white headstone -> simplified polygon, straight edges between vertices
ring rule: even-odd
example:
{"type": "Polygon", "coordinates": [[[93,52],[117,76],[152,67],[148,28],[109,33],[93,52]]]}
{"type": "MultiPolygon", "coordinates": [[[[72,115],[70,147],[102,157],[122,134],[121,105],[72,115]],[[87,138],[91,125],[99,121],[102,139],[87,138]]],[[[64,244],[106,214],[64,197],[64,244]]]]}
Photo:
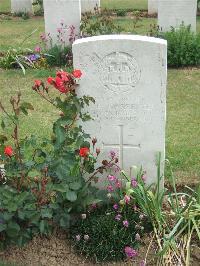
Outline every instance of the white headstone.
{"type": "Polygon", "coordinates": [[[154,14],[158,12],[158,1],[160,0],[148,0],[148,14],[154,14]]]}
{"type": "Polygon", "coordinates": [[[99,8],[100,6],[100,0],[81,0],[81,13],[90,12],[94,12],[95,10],[95,8],[99,8]]]}
{"type": "Polygon", "coordinates": [[[69,40],[70,31],[70,27],[73,26],[75,27],[75,35],[79,35],[80,33],[81,10],[81,5],[80,0],[43,0],[44,10],[45,26],[45,30],[46,34],[50,34],[50,35],[52,39],[52,43],[56,45],[57,41],[58,32],[60,28],[64,28],[64,34],[63,38],[66,44],[70,43],[69,40]]]}
{"type": "Polygon", "coordinates": [[[107,158],[109,150],[113,150],[117,151],[121,168],[125,169],[129,174],[132,165],[142,166],[147,171],[149,183],[155,181],[156,175],[155,156],[157,152],[161,152],[164,159],[165,153],[165,134],[166,100],[167,52],[167,45],[166,41],[161,39],[142,36],[130,35],[109,35],[93,37],[77,40],[73,45],[73,53],[74,67],[83,70],[83,76],[80,81],[79,91],[80,95],[89,95],[95,98],[96,104],[89,106],[89,112],[95,120],[84,123],[84,128],[90,135],[98,138],[98,144],[101,149],[102,158],[107,158]]]}
{"type": "Polygon", "coordinates": [[[175,29],[179,28],[182,23],[183,22],[185,26],[191,25],[191,27],[192,31],[196,32],[196,24],[197,4],[197,0],[159,0],[158,5],[158,24],[162,31],[170,31],[172,27],[177,28],[175,29]]]}
{"type": "Polygon", "coordinates": [[[32,13],[32,0],[11,0],[11,13],[24,12],[32,13]]]}

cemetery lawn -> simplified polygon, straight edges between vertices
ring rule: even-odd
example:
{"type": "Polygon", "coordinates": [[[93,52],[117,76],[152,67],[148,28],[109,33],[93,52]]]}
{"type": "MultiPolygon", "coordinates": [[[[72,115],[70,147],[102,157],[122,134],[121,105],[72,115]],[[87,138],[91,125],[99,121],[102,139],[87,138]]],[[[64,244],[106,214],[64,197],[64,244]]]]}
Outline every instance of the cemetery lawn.
{"type": "MultiPolygon", "coordinates": [[[[183,183],[190,183],[197,182],[200,177],[200,170],[199,166],[200,158],[199,153],[200,155],[200,107],[199,109],[200,82],[199,77],[200,73],[200,69],[170,69],[168,72],[167,108],[167,119],[166,142],[166,154],[172,165],[175,174],[178,178],[178,182],[183,183]]],[[[45,104],[31,88],[35,79],[45,78],[54,74],[55,70],[27,70],[25,77],[20,70],[0,70],[0,97],[3,101],[5,105],[9,100],[10,96],[15,94],[19,90],[21,90],[25,101],[29,101],[35,106],[35,110],[29,116],[24,118],[22,122],[21,135],[24,135],[28,130],[30,135],[31,134],[39,135],[44,137],[50,134],[51,130],[51,123],[56,116],[56,111],[52,110],[52,106],[45,104]]],[[[168,168],[167,168],[166,174],[170,173],[168,168]]]]}
{"type": "Polygon", "coordinates": [[[101,0],[102,6],[103,8],[112,9],[121,9],[138,10],[147,10],[148,8],[148,0],[101,0]]]}

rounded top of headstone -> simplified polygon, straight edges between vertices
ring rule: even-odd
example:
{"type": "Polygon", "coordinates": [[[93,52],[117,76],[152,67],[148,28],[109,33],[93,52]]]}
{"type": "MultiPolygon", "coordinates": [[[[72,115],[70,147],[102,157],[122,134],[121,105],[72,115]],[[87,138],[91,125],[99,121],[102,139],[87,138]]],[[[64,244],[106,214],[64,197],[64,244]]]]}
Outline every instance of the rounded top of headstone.
{"type": "Polygon", "coordinates": [[[99,41],[116,40],[121,40],[138,41],[152,43],[164,45],[167,45],[167,41],[163,39],[159,38],[145,36],[137,35],[126,35],[122,34],[124,35],[104,35],[89,37],[76,40],[73,45],[85,43],[99,41]]]}

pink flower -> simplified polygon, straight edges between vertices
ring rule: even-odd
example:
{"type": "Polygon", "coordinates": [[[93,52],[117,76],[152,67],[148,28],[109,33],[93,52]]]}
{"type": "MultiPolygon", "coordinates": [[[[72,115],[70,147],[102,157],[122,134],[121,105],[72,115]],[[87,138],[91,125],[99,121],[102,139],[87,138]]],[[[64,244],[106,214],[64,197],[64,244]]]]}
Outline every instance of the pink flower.
{"type": "Polygon", "coordinates": [[[115,220],[120,221],[122,217],[122,216],[123,215],[119,214],[115,216],[115,220]]]}
{"type": "Polygon", "coordinates": [[[126,227],[130,226],[129,225],[129,222],[126,220],[123,221],[123,226],[126,227]]]}
{"type": "Polygon", "coordinates": [[[138,184],[135,178],[134,177],[131,181],[132,188],[133,186],[134,188],[137,187],[138,184]]]}
{"type": "Polygon", "coordinates": [[[109,154],[112,160],[113,159],[114,159],[116,155],[116,152],[113,150],[112,149],[109,153],[109,154]]]}
{"type": "Polygon", "coordinates": [[[124,250],[127,257],[129,258],[133,258],[138,255],[138,252],[134,249],[128,246],[126,246],[124,250]]]}
{"type": "Polygon", "coordinates": [[[147,175],[145,174],[143,174],[142,177],[141,177],[144,182],[146,182],[147,178],[147,175]]]}
{"type": "Polygon", "coordinates": [[[57,32],[60,33],[61,33],[62,29],[63,28],[57,28],[57,32]]]}
{"type": "Polygon", "coordinates": [[[140,266],[145,266],[146,264],[145,260],[143,260],[140,262],[140,266]]]}
{"type": "Polygon", "coordinates": [[[115,210],[118,210],[119,207],[118,204],[114,204],[113,207],[115,210]]]}
{"type": "Polygon", "coordinates": [[[80,235],[76,235],[76,237],[75,237],[77,241],[80,241],[81,237],[80,235]]]}
{"type": "Polygon", "coordinates": [[[34,50],[36,51],[34,52],[40,53],[41,51],[41,47],[38,45],[37,45],[34,50]]]}
{"type": "Polygon", "coordinates": [[[92,203],[91,207],[94,209],[98,208],[97,207],[97,204],[96,203],[92,203]]]}
{"type": "Polygon", "coordinates": [[[126,195],[124,197],[124,202],[127,204],[129,204],[130,200],[130,196],[126,195]]]}
{"type": "Polygon", "coordinates": [[[113,185],[108,185],[107,188],[108,193],[109,192],[113,192],[114,190],[112,186],[113,185]]]}
{"type": "Polygon", "coordinates": [[[116,176],[110,175],[108,175],[108,180],[111,182],[116,181],[116,176]]]}
{"type": "Polygon", "coordinates": [[[121,188],[121,182],[117,179],[115,183],[116,188],[121,188]]]}

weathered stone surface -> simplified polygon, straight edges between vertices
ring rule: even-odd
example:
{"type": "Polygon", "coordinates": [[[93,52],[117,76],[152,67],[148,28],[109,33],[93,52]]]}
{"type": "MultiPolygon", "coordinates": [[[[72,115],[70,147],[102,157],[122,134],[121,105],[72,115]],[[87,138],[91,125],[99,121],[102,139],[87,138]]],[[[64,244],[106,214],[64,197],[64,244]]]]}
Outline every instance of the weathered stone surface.
{"type": "Polygon", "coordinates": [[[23,12],[27,12],[32,13],[32,0],[11,0],[11,13],[23,12]]]}
{"type": "Polygon", "coordinates": [[[156,177],[155,154],[161,151],[163,159],[165,154],[165,127],[166,105],[167,47],[166,41],[160,39],[141,36],[127,35],[110,35],[93,37],[77,40],[73,45],[73,49],[74,67],[83,70],[83,76],[80,82],[79,91],[80,95],[89,95],[95,98],[96,104],[89,107],[89,111],[95,120],[90,122],[84,123],[84,129],[93,136],[97,137],[99,145],[102,151],[101,155],[104,159],[110,150],[114,150],[119,154],[120,166],[130,173],[130,167],[134,165],[141,166],[147,171],[148,179],[149,184],[154,181],[156,177]]]}
{"type": "Polygon", "coordinates": [[[148,0],[148,14],[154,14],[158,12],[158,1],[160,0],[148,0]]]}
{"type": "Polygon", "coordinates": [[[66,43],[64,44],[69,44],[70,29],[71,25],[75,27],[75,35],[79,35],[80,31],[81,9],[81,5],[80,0],[43,0],[44,6],[45,29],[46,34],[50,34],[52,41],[53,44],[57,43],[57,40],[58,32],[61,27],[64,28],[64,34],[62,38],[62,40],[66,43]]]}
{"type": "Polygon", "coordinates": [[[159,0],[158,3],[158,24],[162,31],[170,31],[171,27],[178,28],[179,28],[182,23],[183,22],[185,26],[191,25],[191,27],[192,31],[196,32],[196,24],[197,4],[197,0],[159,0]]]}
{"type": "Polygon", "coordinates": [[[95,8],[98,7],[99,9],[100,5],[100,0],[81,0],[81,13],[90,12],[94,12],[95,8]]]}

